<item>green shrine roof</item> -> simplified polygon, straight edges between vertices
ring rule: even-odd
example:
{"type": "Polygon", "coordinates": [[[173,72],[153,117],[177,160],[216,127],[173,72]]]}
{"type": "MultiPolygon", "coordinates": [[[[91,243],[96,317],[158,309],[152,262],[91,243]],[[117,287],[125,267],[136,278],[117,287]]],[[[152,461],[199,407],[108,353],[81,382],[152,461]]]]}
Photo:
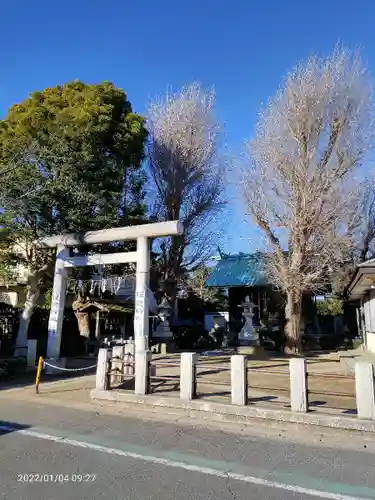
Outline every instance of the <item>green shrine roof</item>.
{"type": "Polygon", "coordinates": [[[207,287],[234,287],[239,286],[258,287],[265,286],[269,283],[266,278],[265,267],[265,254],[259,252],[252,254],[247,254],[241,253],[234,255],[223,255],[211,273],[205,285],[207,287]]]}

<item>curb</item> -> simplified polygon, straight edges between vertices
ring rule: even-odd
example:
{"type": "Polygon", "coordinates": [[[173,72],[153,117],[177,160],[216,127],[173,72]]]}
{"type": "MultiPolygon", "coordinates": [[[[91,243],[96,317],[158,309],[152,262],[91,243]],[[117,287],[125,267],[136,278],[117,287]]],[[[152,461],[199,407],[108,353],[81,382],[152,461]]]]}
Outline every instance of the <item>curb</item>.
{"type": "Polygon", "coordinates": [[[196,412],[201,413],[201,415],[208,414],[207,418],[218,420],[232,420],[234,418],[242,422],[251,421],[255,419],[269,420],[287,423],[319,426],[329,428],[354,431],[368,432],[375,433],[375,421],[365,420],[354,418],[335,416],[325,414],[303,413],[293,413],[290,411],[250,406],[236,406],[227,404],[207,402],[196,400],[188,401],[184,402],[177,398],[148,395],[142,396],[113,390],[106,391],[94,389],[90,391],[90,396],[92,400],[108,401],[113,402],[133,404],[137,404],[144,407],[163,408],[173,410],[184,410],[191,413],[188,415],[194,417],[196,412]]]}

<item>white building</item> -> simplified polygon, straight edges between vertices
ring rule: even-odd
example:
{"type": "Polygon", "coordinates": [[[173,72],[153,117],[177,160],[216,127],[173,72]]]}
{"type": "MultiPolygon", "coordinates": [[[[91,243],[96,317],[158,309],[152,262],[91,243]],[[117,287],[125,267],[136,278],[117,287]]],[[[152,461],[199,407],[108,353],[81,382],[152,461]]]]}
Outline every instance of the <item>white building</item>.
{"type": "Polygon", "coordinates": [[[14,306],[12,307],[22,306],[25,300],[26,294],[26,289],[28,274],[28,270],[22,265],[17,265],[14,271],[13,278],[9,281],[7,281],[0,279],[0,303],[8,304],[14,306]]]}
{"type": "Polygon", "coordinates": [[[353,302],[357,302],[358,306],[357,313],[357,320],[358,328],[362,336],[365,348],[370,351],[375,353],[375,259],[371,259],[359,265],[348,287],[348,299],[353,302]]]}

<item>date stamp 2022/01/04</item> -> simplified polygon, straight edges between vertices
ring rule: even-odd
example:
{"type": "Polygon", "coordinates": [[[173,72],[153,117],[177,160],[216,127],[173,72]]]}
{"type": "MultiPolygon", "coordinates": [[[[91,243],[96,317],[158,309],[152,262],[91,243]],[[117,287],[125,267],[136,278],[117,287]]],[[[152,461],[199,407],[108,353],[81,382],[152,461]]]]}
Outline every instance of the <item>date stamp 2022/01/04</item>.
{"type": "Polygon", "coordinates": [[[17,475],[17,482],[30,484],[35,483],[75,483],[80,484],[91,483],[96,480],[96,474],[80,473],[67,474],[35,473],[21,473],[17,475]]]}

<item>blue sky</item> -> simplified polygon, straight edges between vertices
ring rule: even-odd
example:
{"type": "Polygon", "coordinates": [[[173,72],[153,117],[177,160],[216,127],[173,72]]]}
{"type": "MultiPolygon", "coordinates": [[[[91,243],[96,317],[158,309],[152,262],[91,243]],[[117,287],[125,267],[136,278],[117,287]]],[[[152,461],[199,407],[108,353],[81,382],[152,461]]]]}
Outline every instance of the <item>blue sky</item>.
{"type": "MultiPolygon", "coordinates": [[[[142,113],[148,100],[168,88],[175,88],[194,80],[216,88],[218,116],[224,124],[228,147],[235,150],[252,132],[259,108],[277,89],[286,71],[297,62],[313,53],[327,54],[338,41],[352,48],[360,47],[371,71],[375,74],[375,0],[316,0],[312,3],[293,0],[174,0],[116,0],[66,0],[62,3],[43,0],[3,0],[1,8],[0,55],[2,69],[0,83],[0,115],[4,116],[9,106],[25,98],[29,92],[77,78],[89,83],[109,80],[126,90],[135,110],[142,113]]],[[[219,242],[226,252],[252,251],[261,245],[260,235],[245,218],[233,192],[229,189],[230,206],[224,215],[226,230],[219,242]]]]}

